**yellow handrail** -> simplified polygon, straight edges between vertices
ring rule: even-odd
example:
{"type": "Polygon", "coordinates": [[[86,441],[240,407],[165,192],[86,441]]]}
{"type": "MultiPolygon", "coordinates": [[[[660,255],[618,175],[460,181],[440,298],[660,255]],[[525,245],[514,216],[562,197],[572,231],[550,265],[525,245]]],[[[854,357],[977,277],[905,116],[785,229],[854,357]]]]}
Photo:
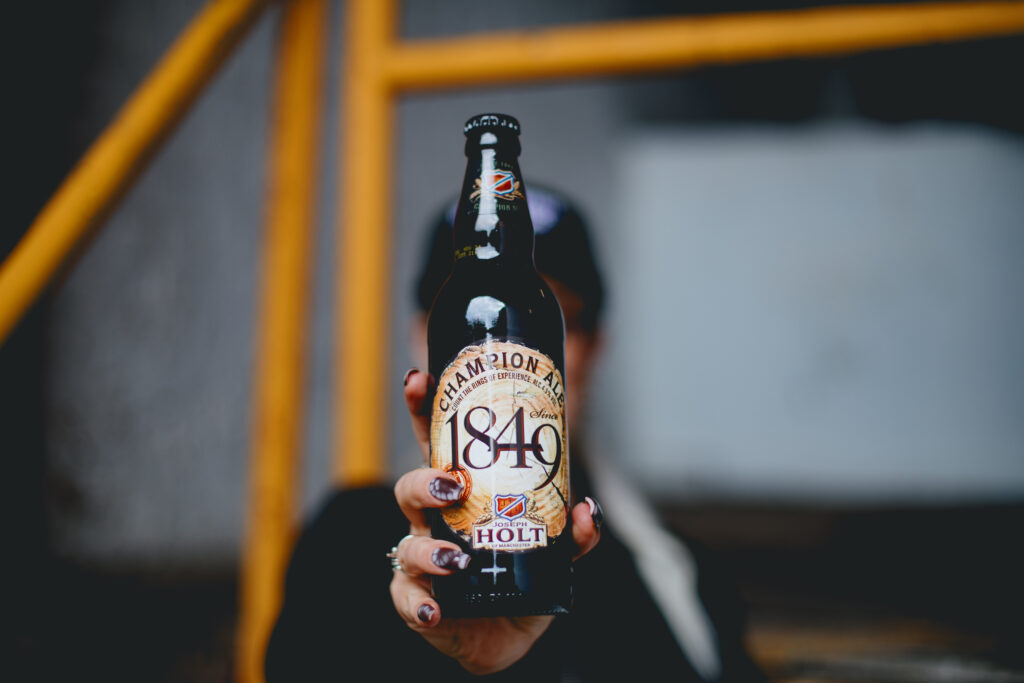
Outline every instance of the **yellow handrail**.
{"type": "Polygon", "coordinates": [[[398,43],[387,52],[382,75],[394,89],[410,90],[557,78],[598,76],[760,60],[831,55],[886,48],[1014,34],[1024,31],[1024,2],[951,2],[827,7],[812,9],[635,20],[398,43]]]}
{"type": "Polygon", "coordinates": [[[268,162],[268,194],[262,260],[252,427],[247,520],[240,589],[240,613],[237,640],[237,674],[240,681],[262,681],[262,658],[269,632],[278,612],[285,569],[295,526],[303,434],[309,294],[312,277],[316,195],[328,8],[326,0],[292,0],[284,8],[279,31],[271,135],[268,162]]]}
{"type": "Polygon", "coordinates": [[[93,144],[44,207],[19,243],[0,267],[0,345],[39,294],[65,259],[87,235],[97,219],[109,209],[184,113],[266,4],[268,0],[211,0],[193,20],[119,112],[114,120],[93,144]]]}
{"type": "Polygon", "coordinates": [[[388,192],[392,146],[393,94],[381,69],[391,47],[395,23],[395,0],[350,1],[346,21],[346,54],[343,62],[344,106],[340,156],[338,259],[336,294],[338,304],[335,385],[338,407],[334,414],[335,479],[351,486],[380,480],[385,470],[381,465],[387,449],[385,423],[390,343],[388,337],[389,289],[390,204],[394,193],[388,192]]]}

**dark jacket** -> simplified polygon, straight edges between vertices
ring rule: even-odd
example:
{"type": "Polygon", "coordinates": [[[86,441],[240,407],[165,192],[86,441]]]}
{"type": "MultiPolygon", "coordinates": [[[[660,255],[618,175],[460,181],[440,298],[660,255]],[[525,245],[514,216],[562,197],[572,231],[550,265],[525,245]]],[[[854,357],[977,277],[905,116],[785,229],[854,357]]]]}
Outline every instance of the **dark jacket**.
{"type": "MultiPolygon", "coordinates": [[[[645,680],[651,673],[666,681],[702,681],[676,642],[638,574],[632,557],[606,523],[598,547],[574,564],[575,605],[571,616],[559,617],[525,657],[504,672],[485,677],[472,676],[409,629],[394,610],[388,589],[392,573],[384,553],[408,532],[408,523],[398,508],[390,488],[369,488],[336,492],[299,539],[287,576],[284,604],[267,650],[266,671],[268,683],[306,683],[314,681],[406,681],[410,682],[488,680],[533,683],[543,681],[616,681],[645,680]]],[[[734,597],[698,552],[698,592],[714,626],[722,665],[720,681],[759,681],[763,678],[747,657],[741,642],[741,612],[734,597]]]]}

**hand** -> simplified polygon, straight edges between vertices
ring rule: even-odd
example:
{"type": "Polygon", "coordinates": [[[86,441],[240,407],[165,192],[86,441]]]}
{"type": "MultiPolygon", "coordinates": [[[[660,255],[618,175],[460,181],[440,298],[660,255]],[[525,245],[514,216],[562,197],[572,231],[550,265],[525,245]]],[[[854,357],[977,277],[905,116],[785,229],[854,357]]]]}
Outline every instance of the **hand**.
{"type": "MultiPolygon", "coordinates": [[[[491,673],[505,669],[524,655],[552,622],[553,616],[543,616],[445,619],[430,591],[429,575],[448,575],[465,568],[469,558],[455,544],[430,538],[430,528],[423,509],[446,507],[459,498],[459,485],[451,476],[439,470],[421,468],[403,475],[394,487],[397,502],[410,523],[411,538],[404,539],[398,546],[398,557],[405,571],[395,571],[390,588],[394,606],[410,628],[419,633],[438,650],[455,659],[468,671],[475,674],[491,673]]],[[[422,415],[428,389],[428,375],[414,370],[406,374],[405,396],[415,434],[425,459],[429,453],[429,418],[422,415]]],[[[588,498],[572,509],[572,531],[578,558],[590,551],[599,540],[599,506],[588,498]]]]}

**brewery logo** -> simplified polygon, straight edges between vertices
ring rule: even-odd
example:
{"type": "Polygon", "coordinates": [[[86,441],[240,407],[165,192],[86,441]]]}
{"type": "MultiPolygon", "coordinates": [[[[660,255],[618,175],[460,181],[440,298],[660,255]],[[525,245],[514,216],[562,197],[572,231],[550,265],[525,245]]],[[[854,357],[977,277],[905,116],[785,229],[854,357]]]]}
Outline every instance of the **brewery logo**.
{"type": "Polygon", "coordinates": [[[474,182],[474,190],[470,195],[470,201],[477,201],[483,192],[493,192],[495,199],[509,201],[526,198],[520,190],[521,184],[510,171],[497,169],[483,173],[481,178],[477,178],[474,182]]]}
{"type": "Polygon", "coordinates": [[[474,523],[472,540],[474,548],[508,551],[524,550],[545,545],[547,541],[547,525],[533,514],[528,514],[529,500],[525,494],[505,495],[494,495],[494,515],[486,515],[474,523]]]}
{"type": "Polygon", "coordinates": [[[494,497],[495,507],[495,513],[500,517],[507,519],[515,519],[525,514],[526,508],[526,496],[522,494],[516,495],[497,495],[494,497]]]}

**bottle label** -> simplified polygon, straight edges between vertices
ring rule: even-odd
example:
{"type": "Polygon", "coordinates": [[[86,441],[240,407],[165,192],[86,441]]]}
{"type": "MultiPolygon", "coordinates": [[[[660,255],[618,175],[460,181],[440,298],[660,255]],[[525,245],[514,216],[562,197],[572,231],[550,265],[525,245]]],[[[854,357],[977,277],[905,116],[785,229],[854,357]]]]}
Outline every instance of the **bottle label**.
{"type": "Polygon", "coordinates": [[[510,341],[492,341],[464,348],[440,376],[434,401],[431,426],[431,466],[449,472],[466,487],[461,501],[442,510],[446,524],[472,548],[515,552],[548,545],[562,533],[568,520],[568,447],[565,426],[565,396],[561,374],[551,359],[538,351],[510,341]]]}

